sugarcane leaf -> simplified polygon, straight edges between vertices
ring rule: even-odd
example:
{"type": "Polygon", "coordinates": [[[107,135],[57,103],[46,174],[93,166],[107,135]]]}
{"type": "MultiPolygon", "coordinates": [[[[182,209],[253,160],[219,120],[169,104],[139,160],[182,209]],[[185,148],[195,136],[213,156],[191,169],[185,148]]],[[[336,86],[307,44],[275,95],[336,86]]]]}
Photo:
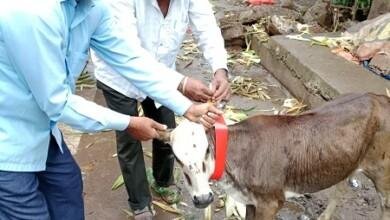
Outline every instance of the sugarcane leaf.
{"type": "Polygon", "coordinates": [[[152,201],[153,205],[155,205],[164,210],[165,211],[178,215],[181,215],[182,213],[182,211],[178,209],[161,202],[157,201],[152,201]]]}
{"type": "Polygon", "coordinates": [[[117,190],[119,188],[123,185],[124,185],[124,182],[123,175],[119,175],[121,176],[118,176],[116,180],[114,182],[111,189],[113,190],[117,190]]]}

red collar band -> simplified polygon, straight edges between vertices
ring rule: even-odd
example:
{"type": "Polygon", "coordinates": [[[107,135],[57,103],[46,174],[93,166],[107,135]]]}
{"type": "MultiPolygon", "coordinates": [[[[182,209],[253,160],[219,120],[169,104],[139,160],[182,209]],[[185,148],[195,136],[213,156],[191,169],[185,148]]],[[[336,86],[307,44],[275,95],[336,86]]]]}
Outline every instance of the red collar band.
{"type": "Polygon", "coordinates": [[[220,180],[225,170],[226,158],[227,154],[228,138],[228,128],[222,115],[217,120],[214,126],[215,126],[215,167],[214,172],[210,178],[211,179],[216,180],[220,180]]]}

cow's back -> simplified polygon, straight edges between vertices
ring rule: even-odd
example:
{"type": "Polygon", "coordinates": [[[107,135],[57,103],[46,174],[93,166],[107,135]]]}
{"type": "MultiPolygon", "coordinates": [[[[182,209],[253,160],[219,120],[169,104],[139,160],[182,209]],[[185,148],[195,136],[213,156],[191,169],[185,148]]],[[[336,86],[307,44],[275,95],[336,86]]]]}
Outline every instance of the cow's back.
{"type": "Polygon", "coordinates": [[[376,96],[368,94],[362,95],[353,94],[345,96],[330,102],[319,108],[307,112],[298,116],[267,116],[261,115],[252,117],[230,128],[232,145],[229,150],[229,162],[240,166],[234,165],[232,170],[245,187],[269,190],[277,189],[282,187],[286,190],[302,193],[307,192],[314,192],[331,186],[345,178],[356,169],[364,157],[374,134],[378,128],[377,108],[378,102],[376,96]]]}

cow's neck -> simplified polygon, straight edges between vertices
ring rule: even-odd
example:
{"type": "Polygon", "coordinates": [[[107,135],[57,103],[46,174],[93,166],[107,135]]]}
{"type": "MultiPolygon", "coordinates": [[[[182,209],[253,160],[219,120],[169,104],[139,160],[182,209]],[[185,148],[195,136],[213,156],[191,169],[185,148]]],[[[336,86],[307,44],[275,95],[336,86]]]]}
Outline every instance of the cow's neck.
{"type": "Polygon", "coordinates": [[[255,204],[254,196],[244,187],[242,185],[237,178],[235,166],[235,161],[244,159],[245,155],[237,155],[236,150],[240,151],[242,150],[237,148],[243,148],[246,146],[245,143],[238,143],[238,137],[247,131],[244,129],[238,129],[235,127],[229,126],[229,134],[227,154],[226,163],[226,168],[223,177],[220,182],[221,185],[227,193],[231,196],[238,202],[245,204],[255,204]],[[232,152],[233,148],[235,152],[232,152]]]}

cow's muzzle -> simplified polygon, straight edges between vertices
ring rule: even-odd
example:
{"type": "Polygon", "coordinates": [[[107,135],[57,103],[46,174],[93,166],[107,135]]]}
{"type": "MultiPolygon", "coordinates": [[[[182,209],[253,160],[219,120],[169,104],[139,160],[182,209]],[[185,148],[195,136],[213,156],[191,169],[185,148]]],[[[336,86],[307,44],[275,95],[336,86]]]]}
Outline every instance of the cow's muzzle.
{"type": "Polygon", "coordinates": [[[209,192],[211,193],[201,195],[199,196],[194,196],[193,198],[193,202],[196,208],[200,208],[202,209],[207,207],[214,201],[214,197],[213,193],[209,192]]]}

